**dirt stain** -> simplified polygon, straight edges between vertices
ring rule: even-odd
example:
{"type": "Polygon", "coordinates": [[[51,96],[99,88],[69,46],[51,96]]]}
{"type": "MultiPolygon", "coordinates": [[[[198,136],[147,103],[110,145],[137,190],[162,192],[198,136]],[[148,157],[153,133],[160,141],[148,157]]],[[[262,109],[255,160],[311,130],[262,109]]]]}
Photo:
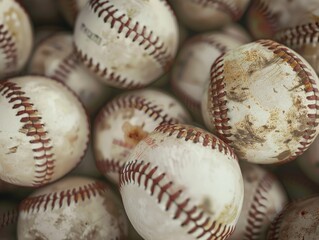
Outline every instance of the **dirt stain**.
{"type": "Polygon", "coordinates": [[[131,124],[127,121],[125,121],[122,126],[122,129],[124,133],[124,141],[130,145],[134,146],[147,136],[148,136],[148,132],[143,130],[143,128],[144,124],[140,125],[141,126],[131,124]]]}

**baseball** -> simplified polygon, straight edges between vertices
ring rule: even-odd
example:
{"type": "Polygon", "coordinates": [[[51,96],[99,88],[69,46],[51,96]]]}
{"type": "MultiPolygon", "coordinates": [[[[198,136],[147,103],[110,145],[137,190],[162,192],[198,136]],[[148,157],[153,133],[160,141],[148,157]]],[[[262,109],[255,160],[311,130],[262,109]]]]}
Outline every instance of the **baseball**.
{"type": "Polygon", "coordinates": [[[33,44],[33,32],[31,23],[29,18],[27,14],[17,1],[13,0],[0,0],[0,79],[9,76],[16,74],[23,69],[31,53],[32,48],[33,44]]]}
{"type": "Polygon", "coordinates": [[[126,160],[126,158],[139,141],[144,138],[159,125],[165,123],[189,123],[191,118],[187,110],[172,96],[162,91],[154,89],[142,89],[120,94],[105,105],[100,111],[95,120],[93,128],[93,141],[96,163],[98,168],[102,174],[113,182],[119,184],[119,173],[126,160]]]}
{"type": "Polygon", "coordinates": [[[227,143],[232,146],[239,159],[250,162],[266,164],[287,162],[294,159],[305,151],[314,140],[318,133],[318,86],[319,80],[313,69],[306,60],[294,51],[272,40],[261,40],[246,44],[229,51],[214,62],[211,69],[211,78],[202,100],[202,111],[205,124],[208,128],[219,136],[227,143]]]}
{"type": "Polygon", "coordinates": [[[42,40],[36,48],[29,62],[28,72],[31,74],[43,75],[55,79],[64,83],[72,90],[74,91],[88,111],[92,115],[97,112],[104,103],[111,95],[111,89],[104,84],[85,68],[77,58],[73,50],[73,37],[71,33],[65,32],[57,32],[42,40]]]}
{"type": "Polygon", "coordinates": [[[169,0],[173,7],[180,21],[186,25],[186,26],[195,31],[205,31],[219,28],[225,26],[230,23],[239,20],[242,16],[248,5],[249,0],[235,0],[231,1],[223,0],[218,1],[200,0],[169,0]]]}
{"type": "Polygon", "coordinates": [[[308,198],[296,201],[289,204],[276,218],[272,223],[267,236],[267,240],[298,240],[302,239],[309,240],[314,240],[318,239],[319,233],[319,196],[313,196],[308,198]]]}
{"type": "Polygon", "coordinates": [[[222,31],[214,31],[206,33],[198,34],[188,39],[186,43],[181,48],[173,66],[170,83],[173,91],[184,103],[198,121],[201,121],[201,104],[202,94],[204,90],[205,83],[209,80],[211,64],[223,53],[244,43],[222,31]]]}
{"type": "Polygon", "coordinates": [[[230,236],[229,240],[250,239],[265,239],[268,228],[273,220],[282,210],[288,202],[287,195],[283,187],[276,177],[268,171],[257,165],[242,162],[240,164],[244,182],[244,201],[241,213],[234,233],[230,236]]]}
{"type": "Polygon", "coordinates": [[[314,69],[318,75],[319,73],[319,52],[318,35],[319,31],[318,28],[319,6],[319,2],[312,0],[308,0],[306,1],[296,1],[301,4],[305,4],[309,9],[300,17],[296,17],[297,19],[296,23],[289,27],[282,30],[277,33],[275,37],[278,42],[280,42],[293,49],[306,59],[314,69]]]}
{"type": "Polygon", "coordinates": [[[64,178],[54,183],[38,189],[20,203],[17,227],[17,233],[18,239],[30,240],[39,239],[87,239],[102,240],[127,239],[128,223],[122,206],[120,205],[119,200],[106,183],[93,179],[85,177],[74,177],[64,178]]]}
{"type": "Polygon", "coordinates": [[[149,84],[154,81],[170,68],[178,47],[178,31],[177,22],[174,14],[167,2],[162,0],[137,0],[133,1],[121,0],[113,0],[107,1],[95,0],[91,0],[80,12],[75,25],[74,36],[75,48],[80,58],[92,72],[99,76],[104,80],[106,84],[123,89],[127,89],[140,88],[149,84]]]}
{"type": "Polygon", "coordinates": [[[39,186],[55,180],[63,176],[75,167],[81,159],[87,147],[89,136],[89,125],[87,117],[83,107],[80,102],[70,90],[57,81],[38,76],[26,76],[9,79],[0,83],[0,103],[1,107],[0,134],[0,179],[16,185],[25,186],[39,186]]]}
{"type": "Polygon", "coordinates": [[[153,240],[172,239],[176,240],[211,239],[227,239],[233,232],[241,210],[243,201],[243,180],[237,158],[232,149],[224,142],[203,129],[183,124],[164,124],[159,126],[150,134],[136,145],[123,168],[120,175],[120,191],[126,212],[133,226],[145,240],[153,240]]]}

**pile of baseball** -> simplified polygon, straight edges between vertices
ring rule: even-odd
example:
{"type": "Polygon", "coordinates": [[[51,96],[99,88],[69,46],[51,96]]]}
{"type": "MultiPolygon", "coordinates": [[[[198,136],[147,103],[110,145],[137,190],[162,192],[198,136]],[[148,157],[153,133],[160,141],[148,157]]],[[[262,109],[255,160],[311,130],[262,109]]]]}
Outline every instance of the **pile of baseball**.
{"type": "Polygon", "coordinates": [[[0,0],[0,240],[226,240],[319,240],[319,0],[53,0],[0,0]]]}

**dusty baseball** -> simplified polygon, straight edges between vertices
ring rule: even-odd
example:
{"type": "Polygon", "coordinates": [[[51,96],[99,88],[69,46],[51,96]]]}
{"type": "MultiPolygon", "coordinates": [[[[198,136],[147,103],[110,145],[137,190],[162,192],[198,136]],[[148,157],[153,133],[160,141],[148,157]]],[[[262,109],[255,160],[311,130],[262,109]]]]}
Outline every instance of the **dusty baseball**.
{"type": "Polygon", "coordinates": [[[153,240],[172,239],[177,240],[210,239],[225,239],[230,236],[234,229],[242,207],[243,195],[243,182],[241,172],[235,155],[230,147],[221,140],[204,130],[190,125],[178,124],[165,124],[157,127],[155,131],[139,142],[128,157],[120,176],[120,191],[126,212],[132,224],[145,240],[153,240]]]}
{"type": "Polygon", "coordinates": [[[30,20],[28,16],[22,7],[14,0],[0,0],[0,80],[6,76],[10,76],[16,74],[21,71],[30,55],[32,49],[33,41],[33,37],[32,26],[30,20]]]}
{"type": "Polygon", "coordinates": [[[83,107],[80,102],[70,90],[57,81],[52,80],[48,78],[36,76],[23,76],[14,78],[0,82],[0,103],[1,107],[0,111],[1,115],[0,126],[0,178],[5,181],[18,185],[25,186],[39,186],[55,180],[63,176],[71,170],[78,164],[86,149],[89,135],[89,125],[87,117],[83,107]]]}
{"type": "Polygon", "coordinates": [[[119,239],[127,239],[127,221],[123,207],[119,204],[119,200],[106,183],[98,181],[94,179],[82,177],[67,177],[37,190],[31,195],[24,199],[20,204],[17,233],[18,239],[78,239],[110,240],[119,239]]]}
{"type": "Polygon", "coordinates": [[[257,165],[241,162],[241,167],[244,183],[244,201],[241,213],[234,232],[230,237],[229,240],[249,239],[265,239],[268,228],[271,223],[274,219],[282,210],[288,202],[287,194],[281,184],[273,174],[257,165]]]}
{"type": "Polygon", "coordinates": [[[221,30],[207,33],[198,34],[188,39],[186,43],[181,48],[173,66],[170,83],[174,92],[184,103],[196,118],[200,121],[202,115],[200,106],[205,84],[209,79],[210,75],[210,68],[212,63],[223,53],[231,49],[242,45],[243,43],[232,36],[222,32],[221,30]]]}
{"type": "Polygon", "coordinates": [[[319,196],[314,196],[312,197],[296,201],[289,204],[276,218],[272,223],[269,231],[267,235],[267,240],[298,240],[302,239],[307,240],[314,240],[318,239],[319,233],[319,196]]]}
{"type": "Polygon", "coordinates": [[[57,32],[43,40],[41,42],[36,48],[29,62],[29,68],[28,70],[30,74],[37,74],[46,76],[55,79],[64,83],[74,91],[83,103],[90,114],[96,113],[98,110],[111,95],[111,89],[104,84],[86,69],[77,58],[73,50],[73,37],[71,33],[65,32],[57,32]]]}
{"type": "Polygon", "coordinates": [[[148,1],[140,0],[131,1],[123,0],[112,0],[108,1],[94,0],[90,0],[88,4],[82,9],[77,19],[74,32],[75,47],[79,56],[89,69],[104,80],[109,85],[124,89],[140,88],[154,81],[169,69],[177,50],[178,44],[178,28],[175,16],[165,0],[152,0],[148,1]]]}
{"type": "Polygon", "coordinates": [[[162,91],[154,89],[142,89],[120,94],[115,98],[110,101],[101,109],[94,122],[93,139],[96,162],[98,168],[102,174],[115,183],[119,184],[119,173],[126,160],[126,158],[139,141],[144,138],[160,124],[167,123],[189,123],[191,118],[187,110],[172,96],[162,91]]]}
{"type": "Polygon", "coordinates": [[[205,125],[233,147],[239,159],[251,162],[266,164],[291,161],[303,153],[314,140],[318,133],[318,96],[318,89],[319,79],[311,66],[298,54],[285,46],[270,40],[260,40],[239,47],[228,52],[216,60],[211,69],[211,79],[202,102],[202,111],[205,125]]]}
{"type": "Polygon", "coordinates": [[[180,21],[184,23],[188,27],[193,30],[198,31],[205,31],[219,28],[228,24],[235,21],[239,20],[248,6],[249,0],[231,0],[233,1],[225,0],[212,1],[208,0],[169,0],[173,7],[180,21]]]}

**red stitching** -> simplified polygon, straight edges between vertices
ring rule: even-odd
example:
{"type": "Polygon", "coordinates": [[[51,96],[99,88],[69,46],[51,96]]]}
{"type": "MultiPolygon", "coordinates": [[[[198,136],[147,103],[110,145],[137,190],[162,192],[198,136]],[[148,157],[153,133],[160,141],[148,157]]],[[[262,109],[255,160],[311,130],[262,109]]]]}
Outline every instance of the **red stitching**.
{"type": "Polygon", "coordinates": [[[18,219],[18,209],[16,208],[12,209],[9,209],[11,210],[5,212],[1,214],[0,219],[0,230],[12,224],[16,224],[18,219]]]}
{"type": "Polygon", "coordinates": [[[105,159],[101,160],[96,160],[97,167],[101,173],[105,175],[106,174],[110,172],[119,173],[119,175],[121,171],[124,164],[125,163],[120,163],[120,161],[119,160],[111,159],[105,159]]]}
{"type": "Polygon", "coordinates": [[[175,136],[175,137],[180,139],[182,138],[186,141],[191,141],[194,143],[202,144],[205,147],[209,146],[213,149],[217,149],[221,152],[227,155],[229,155],[233,158],[237,160],[237,156],[235,154],[233,150],[230,146],[220,139],[216,137],[212,134],[202,131],[199,129],[192,128],[191,126],[184,126],[176,124],[162,124],[157,127],[156,127],[154,131],[160,132],[168,135],[169,136],[175,136]]]}
{"type": "MultiPolygon", "coordinates": [[[[271,11],[269,8],[269,4],[262,0],[257,0],[253,1],[249,11],[252,12],[256,12],[263,16],[266,20],[269,25],[270,28],[274,33],[278,31],[278,25],[277,20],[275,16],[271,11]]],[[[256,19],[252,19],[253,22],[256,19]]]]}
{"type": "Polygon", "coordinates": [[[26,136],[30,137],[30,143],[33,147],[32,151],[38,155],[34,156],[35,164],[35,174],[33,182],[33,186],[38,186],[50,182],[53,174],[55,158],[53,153],[51,153],[52,146],[51,145],[51,141],[46,130],[45,131],[45,126],[42,122],[41,118],[38,113],[38,110],[34,108],[33,104],[30,102],[30,98],[25,96],[25,94],[17,84],[7,80],[1,83],[0,84],[0,93],[8,99],[9,103],[13,104],[12,108],[17,111],[16,116],[20,117],[20,121],[23,125],[22,129],[26,130],[26,136]],[[40,144],[41,146],[36,145],[40,144]]]}
{"type": "Polygon", "coordinates": [[[318,37],[319,31],[319,22],[310,22],[310,23],[294,26],[296,27],[287,28],[287,29],[280,32],[276,35],[276,39],[280,42],[284,43],[286,45],[291,47],[300,46],[304,44],[317,43],[319,42],[319,35],[318,37]]]}
{"type": "Polygon", "coordinates": [[[17,48],[14,40],[13,37],[5,27],[4,25],[0,24],[0,50],[2,49],[3,54],[4,52],[5,58],[5,67],[4,72],[8,74],[9,74],[13,73],[16,69],[18,63],[17,48]]]}
{"type": "Polygon", "coordinates": [[[261,228],[265,219],[268,209],[266,204],[264,204],[268,202],[268,197],[269,197],[268,193],[274,181],[274,179],[272,175],[267,173],[261,180],[258,185],[255,192],[253,197],[253,201],[250,206],[247,219],[247,224],[246,226],[244,235],[245,239],[259,239],[261,235],[261,228]]]}
{"type": "Polygon", "coordinates": [[[315,129],[318,125],[319,117],[318,113],[319,109],[319,105],[318,100],[319,100],[318,89],[316,85],[316,81],[314,80],[312,75],[306,65],[302,61],[301,59],[294,54],[287,48],[282,45],[270,40],[257,40],[258,43],[272,51],[283,60],[288,63],[302,80],[305,86],[305,92],[308,94],[307,99],[311,101],[315,101],[316,102],[307,106],[309,110],[316,109],[316,114],[308,114],[308,120],[307,124],[308,128],[304,132],[302,137],[303,139],[298,143],[301,145],[295,153],[288,159],[285,161],[289,161],[294,159],[301,154],[309,147],[313,140],[316,135],[316,131],[315,129]]]}
{"type": "Polygon", "coordinates": [[[49,209],[53,209],[56,207],[61,208],[65,203],[68,207],[72,203],[79,203],[77,202],[88,200],[95,196],[100,195],[109,190],[105,184],[101,182],[96,181],[91,183],[75,188],[65,190],[58,192],[53,192],[46,194],[41,195],[27,198],[22,201],[20,205],[20,211],[30,212],[37,212],[42,209],[45,211],[49,209]]]}
{"type": "MultiPolygon", "coordinates": [[[[156,121],[160,118],[160,125],[164,123],[173,124],[178,123],[178,120],[174,118],[169,118],[167,113],[163,114],[163,109],[159,108],[159,106],[148,101],[143,97],[131,95],[125,96],[119,96],[115,98],[111,101],[106,104],[98,114],[95,119],[95,126],[100,122],[101,122],[115,111],[122,108],[134,108],[142,111],[150,117],[156,121]]],[[[120,172],[124,164],[116,159],[105,159],[101,160],[96,160],[98,168],[103,174],[107,174],[109,172],[120,172]]]]}
{"type": "Polygon", "coordinates": [[[241,17],[243,13],[243,11],[239,9],[233,1],[229,1],[213,0],[191,0],[191,2],[193,2],[197,4],[202,5],[202,7],[207,7],[211,4],[217,4],[213,6],[215,7],[222,12],[227,12],[231,17],[234,21],[239,20],[241,17]]]}
{"type": "Polygon", "coordinates": [[[176,205],[176,210],[173,219],[178,219],[182,214],[186,215],[186,219],[181,223],[181,227],[184,227],[193,222],[194,226],[187,231],[188,234],[193,234],[200,229],[201,233],[195,237],[199,239],[206,235],[206,240],[221,239],[227,239],[233,232],[236,226],[228,226],[211,220],[211,218],[202,210],[195,206],[190,206],[190,198],[187,198],[181,202],[178,200],[183,190],[178,190],[172,193],[172,189],[173,183],[167,179],[165,173],[158,173],[158,166],[152,167],[150,163],[144,163],[144,161],[139,162],[136,160],[125,165],[120,176],[120,188],[127,184],[131,184],[135,183],[146,189],[150,189],[150,195],[156,197],[159,203],[163,203],[163,196],[168,194],[168,199],[165,203],[166,209],[164,210],[169,211],[172,205],[176,205]],[[160,188],[159,192],[154,196],[155,188],[160,188]],[[210,224],[209,227],[206,225],[210,224]]]}
{"type": "MultiPolygon", "coordinates": [[[[171,85],[172,89],[177,96],[183,101],[188,108],[194,112],[199,112],[201,108],[201,103],[187,96],[178,86],[176,82],[176,81],[171,80],[171,85]]],[[[199,35],[189,39],[185,46],[186,48],[189,44],[198,43],[196,42],[202,43],[206,43],[217,49],[222,53],[224,53],[229,50],[227,46],[217,41],[211,36],[207,36],[199,35]]]]}
{"type": "Polygon", "coordinates": [[[61,82],[65,82],[68,78],[70,73],[78,66],[78,61],[74,53],[71,53],[62,60],[55,70],[51,77],[61,82]]]}
{"type": "Polygon", "coordinates": [[[90,69],[97,75],[102,78],[106,77],[107,78],[109,82],[113,82],[116,86],[120,87],[121,86],[128,90],[131,89],[135,89],[140,88],[144,85],[140,83],[135,83],[134,80],[127,81],[129,80],[119,75],[114,72],[109,72],[108,68],[100,69],[100,63],[95,64],[93,63],[93,59],[86,54],[85,54],[74,45],[75,52],[79,59],[90,69]]]}
{"type": "Polygon", "coordinates": [[[280,226],[281,222],[282,223],[284,215],[286,212],[286,211],[290,205],[288,203],[285,208],[277,215],[270,225],[269,228],[267,235],[267,240],[279,240],[280,226]]]}
{"type": "Polygon", "coordinates": [[[209,112],[213,118],[213,123],[216,130],[219,134],[220,138],[227,143],[231,143],[230,137],[232,136],[231,127],[228,123],[230,119],[228,117],[227,112],[228,112],[226,95],[224,79],[224,71],[223,67],[224,57],[225,53],[218,57],[214,63],[211,68],[211,80],[208,93],[209,97],[212,101],[213,104],[209,107],[209,112]]]}

